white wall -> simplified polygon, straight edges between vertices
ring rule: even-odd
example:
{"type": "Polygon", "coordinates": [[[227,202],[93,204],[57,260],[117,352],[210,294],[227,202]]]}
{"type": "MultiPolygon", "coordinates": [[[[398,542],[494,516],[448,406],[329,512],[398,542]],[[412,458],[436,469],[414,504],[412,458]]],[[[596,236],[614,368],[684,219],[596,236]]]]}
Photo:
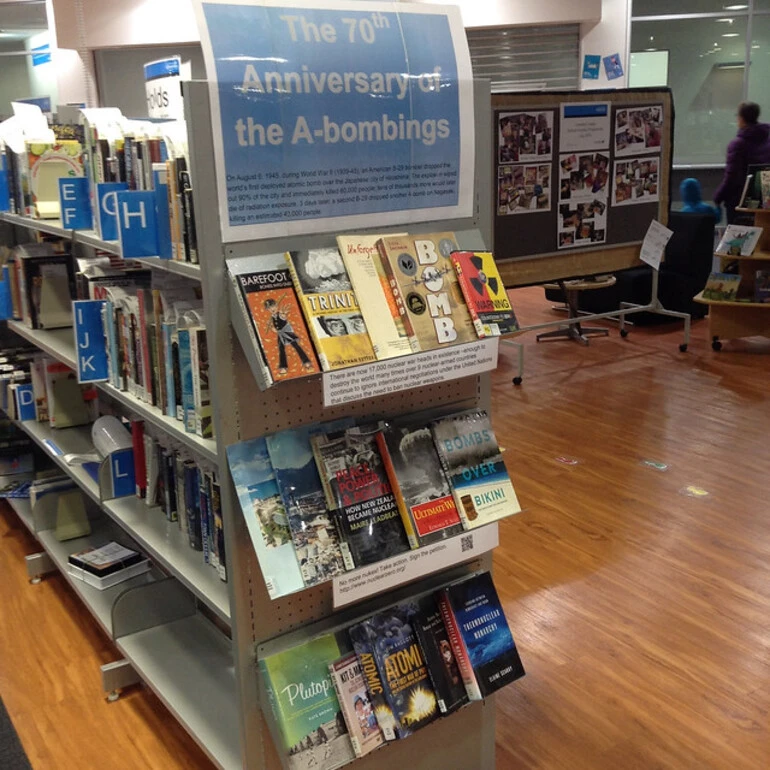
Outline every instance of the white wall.
{"type": "Polygon", "coordinates": [[[84,103],[90,106],[96,106],[95,86],[89,89],[89,72],[75,46],[59,48],[60,43],[57,36],[53,0],[46,0],[46,9],[52,53],[52,64],[56,74],[57,86],[57,95],[56,104],[79,104],[84,103]]]}
{"type": "MultiPolygon", "coordinates": [[[[27,57],[28,74],[30,87],[30,93],[23,96],[36,97],[50,97],[53,111],[56,108],[58,87],[56,70],[52,53],[50,62],[33,66],[32,56],[27,57]]],[[[25,49],[29,51],[44,45],[51,45],[51,37],[47,31],[28,38],[25,42],[25,49]]]]}
{"type": "Polygon", "coordinates": [[[581,80],[581,89],[586,90],[605,88],[625,88],[627,84],[627,76],[629,44],[630,0],[601,0],[601,21],[581,23],[581,41],[580,58],[581,74],[584,55],[594,54],[603,57],[619,52],[624,71],[624,77],[607,81],[603,63],[600,66],[600,75],[598,80],[581,80]]]}
{"type": "Polygon", "coordinates": [[[454,0],[411,0],[415,2],[460,5],[464,26],[468,28],[486,28],[500,26],[516,26],[591,22],[595,24],[601,17],[603,0],[454,0]]]}
{"type": "MultiPolygon", "coordinates": [[[[2,55],[0,59],[0,69],[3,73],[0,77],[0,120],[12,115],[11,101],[31,96],[27,61],[28,57],[24,55],[2,55]]],[[[13,49],[20,50],[23,54],[23,45],[2,46],[3,52],[13,49]]]]}

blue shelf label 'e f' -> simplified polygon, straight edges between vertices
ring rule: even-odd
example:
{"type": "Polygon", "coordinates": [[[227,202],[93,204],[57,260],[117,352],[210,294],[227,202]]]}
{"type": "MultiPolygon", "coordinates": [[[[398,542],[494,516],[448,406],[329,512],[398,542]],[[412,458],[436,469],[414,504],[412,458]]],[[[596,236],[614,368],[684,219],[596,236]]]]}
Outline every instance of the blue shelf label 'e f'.
{"type": "Polygon", "coordinates": [[[83,230],[90,230],[92,226],[92,216],[89,192],[89,183],[86,177],[67,177],[58,179],[59,189],[59,197],[62,225],[64,229],[83,230]]]}

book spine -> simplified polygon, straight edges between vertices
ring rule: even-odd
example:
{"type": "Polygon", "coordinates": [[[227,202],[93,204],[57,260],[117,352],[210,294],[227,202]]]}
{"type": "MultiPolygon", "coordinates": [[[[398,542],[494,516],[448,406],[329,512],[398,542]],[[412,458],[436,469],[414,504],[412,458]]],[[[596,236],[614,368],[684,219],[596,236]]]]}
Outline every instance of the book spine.
{"type": "Polygon", "coordinates": [[[475,331],[480,339],[486,337],[484,327],[477,311],[470,285],[459,261],[452,258],[453,263],[458,282],[460,286],[462,294],[466,301],[466,303],[475,331]]]}
{"type": "Polygon", "coordinates": [[[179,363],[182,382],[182,412],[185,431],[189,433],[195,433],[195,405],[194,401],[190,335],[190,330],[185,328],[178,331],[179,346],[179,363]]]}
{"type": "Polygon", "coordinates": [[[436,438],[435,434],[433,434],[434,442],[439,460],[443,471],[451,490],[460,519],[464,530],[468,530],[472,528],[472,524],[468,517],[467,513],[460,497],[455,491],[450,470],[439,441],[436,438]]]}
{"type": "Polygon", "coordinates": [[[356,757],[361,757],[363,752],[359,739],[351,725],[355,725],[357,717],[355,713],[351,713],[349,703],[342,688],[337,669],[334,663],[330,663],[328,667],[330,675],[340,707],[342,711],[344,719],[348,727],[348,734],[356,757]]]}
{"type": "Polygon", "coordinates": [[[178,521],[176,469],[173,451],[167,449],[162,452],[164,479],[164,490],[166,497],[166,512],[167,518],[171,521],[178,521]]]}
{"type": "Polygon", "coordinates": [[[203,546],[201,536],[201,525],[199,505],[198,482],[198,469],[193,462],[189,461],[185,463],[184,473],[185,475],[185,495],[188,537],[191,548],[198,551],[203,551],[203,546]]]}
{"type": "Polygon", "coordinates": [[[469,700],[482,700],[482,695],[471,664],[467,649],[461,635],[446,588],[437,593],[438,606],[447,631],[447,635],[463,681],[465,685],[469,700]]]}
{"type": "Polygon", "coordinates": [[[210,500],[209,491],[207,487],[207,474],[203,471],[199,469],[197,474],[198,478],[198,494],[200,517],[200,532],[204,563],[211,564],[211,547],[209,523],[209,504],[210,500]]]}
{"type": "Polygon", "coordinates": [[[176,160],[176,189],[177,203],[179,214],[181,241],[181,251],[180,258],[182,261],[191,262],[190,256],[189,233],[186,226],[189,216],[186,209],[186,199],[184,193],[184,181],[183,176],[186,172],[186,160],[183,156],[176,160]]]}
{"type": "Polygon", "coordinates": [[[187,234],[188,256],[188,261],[194,264],[198,264],[197,239],[197,235],[195,225],[194,208],[191,179],[189,171],[184,171],[181,176],[182,186],[182,194],[184,202],[184,213],[185,219],[184,226],[187,234]]]}
{"type": "Polygon", "coordinates": [[[149,507],[154,507],[157,503],[158,477],[157,450],[157,443],[150,434],[145,433],[143,437],[145,453],[146,482],[146,486],[145,504],[149,507]]]}
{"type": "Polygon", "coordinates": [[[214,522],[216,541],[216,547],[218,558],[218,573],[221,580],[227,582],[227,565],[224,534],[223,519],[223,514],[221,506],[221,487],[215,473],[212,477],[212,510],[214,522]]]}
{"type": "Polygon", "coordinates": [[[199,436],[202,436],[202,428],[203,398],[201,388],[201,366],[199,341],[197,328],[193,328],[189,330],[190,348],[190,358],[192,374],[192,385],[193,405],[192,432],[199,436]]]}
{"type": "Polygon", "coordinates": [[[171,246],[171,258],[174,260],[179,260],[179,221],[178,217],[176,193],[177,187],[175,163],[172,159],[166,161],[167,179],[167,192],[170,224],[171,246]]]}
{"type": "Polygon", "coordinates": [[[131,432],[133,449],[136,497],[145,498],[147,489],[147,481],[145,451],[144,436],[144,424],[143,420],[131,419],[131,432]]]}
{"type": "Polygon", "coordinates": [[[416,549],[420,547],[420,541],[412,520],[411,513],[402,492],[395,470],[385,436],[381,431],[376,434],[376,440],[387,476],[389,480],[392,492],[394,496],[409,543],[411,549],[416,549]]]}
{"type": "Polygon", "coordinates": [[[372,257],[376,261],[376,265],[383,280],[383,287],[386,297],[393,298],[388,303],[396,324],[403,324],[413,353],[421,350],[418,338],[410,318],[396,278],[387,255],[387,251],[382,241],[377,241],[378,253],[372,257]]]}
{"type": "Polygon", "coordinates": [[[158,395],[156,406],[165,414],[167,410],[168,397],[166,375],[166,359],[164,349],[163,320],[163,303],[160,291],[156,289],[152,291],[153,297],[153,308],[155,347],[157,360],[155,373],[157,393],[158,395]]]}
{"type": "Polygon", "coordinates": [[[176,418],[176,403],[174,381],[174,366],[172,342],[172,336],[173,324],[165,323],[161,323],[162,343],[162,351],[164,359],[164,366],[166,381],[165,391],[166,393],[166,402],[164,412],[168,417],[176,418]]]}
{"type": "Polygon", "coordinates": [[[302,312],[306,322],[307,327],[315,348],[319,362],[323,371],[328,371],[330,367],[328,361],[322,342],[316,330],[316,326],[313,322],[313,313],[309,302],[303,291],[299,276],[291,256],[287,251],[286,256],[286,260],[289,271],[302,312]]]}
{"type": "Polygon", "coordinates": [[[148,403],[152,403],[152,362],[149,344],[149,312],[147,291],[143,289],[138,289],[137,294],[138,305],[139,311],[138,340],[141,352],[142,370],[142,376],[140,380],[141,392],[142,399],[148,403]]]}
{"type": "Polygon", "coordinates": [[[185,480],[185,462],[183,457],[178,452],[174,457],[176,485],[176,492],[178,519],[180,529],[183,535],[187,535],[188,528],[187,521],[186,491],[185,480]]]}

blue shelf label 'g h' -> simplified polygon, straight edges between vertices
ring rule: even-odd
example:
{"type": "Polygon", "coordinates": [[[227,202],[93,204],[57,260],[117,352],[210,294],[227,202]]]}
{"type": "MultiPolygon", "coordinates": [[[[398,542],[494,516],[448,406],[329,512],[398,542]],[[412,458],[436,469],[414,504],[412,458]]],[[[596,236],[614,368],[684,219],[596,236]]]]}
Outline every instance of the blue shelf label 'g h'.
{"type": "Polygon", "coordinates": [[[158,240],[155,204],[155,193],[151,191],[131,191],[117,193],[118,223],[118,230],[122,256],[127,258],[158,256],[158,240]]]}
{"type": "Polygon", "coordinates": [[[128,184],[123,182],[117,183],[101,183],[96,185],[97,217],[99,232],[102,239],[113,241],[118,240],[117,205],[116,194],[120,191],[128,190],[128,184]]]}

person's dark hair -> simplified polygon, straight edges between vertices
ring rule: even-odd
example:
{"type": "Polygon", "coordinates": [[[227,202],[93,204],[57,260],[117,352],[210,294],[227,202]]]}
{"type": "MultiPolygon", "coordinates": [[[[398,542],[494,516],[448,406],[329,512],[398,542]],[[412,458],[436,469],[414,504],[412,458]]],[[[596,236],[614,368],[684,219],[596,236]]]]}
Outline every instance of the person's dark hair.
{"type": "Polygon", "coordinates": [[[752,125],[757,124],[760,113],[760,109],[759,105],[753,102],[741,102],[738,107],[738,114],[747,125],[752,125]]]}

